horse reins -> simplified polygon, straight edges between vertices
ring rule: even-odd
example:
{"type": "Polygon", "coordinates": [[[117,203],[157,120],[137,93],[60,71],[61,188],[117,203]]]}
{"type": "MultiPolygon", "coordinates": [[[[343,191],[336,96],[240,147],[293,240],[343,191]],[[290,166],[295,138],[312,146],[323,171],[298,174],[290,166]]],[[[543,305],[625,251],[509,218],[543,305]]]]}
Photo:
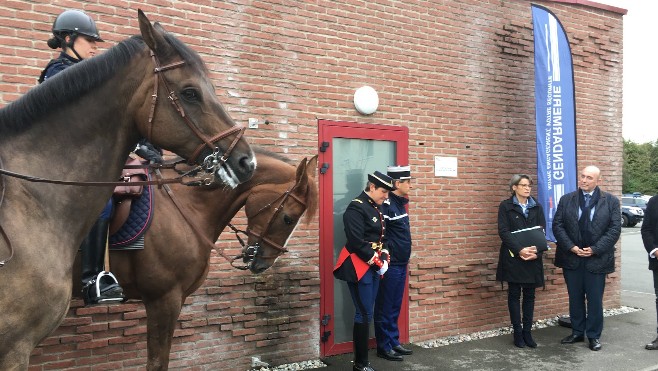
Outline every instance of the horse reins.
{"type": "MultiPolygon", "coordinates": [[[[163,187],[174,204],[179,212],[187,222],[193,230],[196,235],[206,244],[210,246],[216,250],[220,256],[224,257],[228,261],[232,264],[232,258],[229,258],[223,251],[223,249],[219,249],[213,242],[208,239],[205,235],[183,210],[182,205],[181,205],[171,189],[168,185],[164,185],[163,187]]],[[[162,175],[159,169],[155,169],[156,177],[158,178],[162,178],[162,175]]]]}
{"type": "MultiPolygon", "coordinates": [[[[3,267],[6,263],[12,259],[14,254],[14,250],[10,240],[3,227],[0,223],[0,233],[3,239],[7,242],[10,255],[7,259],[0,261],[0,267],[3,267]]],[[[5,192],[6,186],[5,188],[4,178],[0,177],[0,185],[2,188],[2,193],[0,193],[0,209],[4,199],[5,192]]],[[[0,156],[0,170],[4,167],[0,156]]]]}
{"type": "MultiPolygon", "coordinates": [[[[288,251],[286,248],[267,238],[266,235],[271,227],[278,213],[283,210],[283,206],[289,196],[305,207],[305,202],[291,192],[294,185],[273,201],[259,210],[254,216],[259,214],[264,210],[272,206],[273,203],[280,199],[281,201],[275,210],[275,212],[271,217],[264,232],[261,234],[256,233],[249,229],[245,231],[238,229],[230,223],[227,224],[234,232],[239,243],[243,248],[242,253],[232,258],[226,255],[223,248],[219,248],[216,244],[211,241],[205,235],[184,211],[182,206],[168,185],[164,185],[163,187],[179,212],[190,226],[198,237],[207,245],[228,261],[232,267],[242,270],[249,270],[249,264],[240,266],[235,265],[235,261],[241,258],[249,258],[252,260],[256,255],[261,242],[265,242],[280,252],[278,256],[288,251]],[[259,239],[255,246],[247,246],[238,233],[242,233],[248,236],[250,235],[259,239]],[[253,253],[248,252],[253,251],[253,253]]],[[[161,178],[162,176],[159,169],[155,169],[156,177],[161,178]]]]}

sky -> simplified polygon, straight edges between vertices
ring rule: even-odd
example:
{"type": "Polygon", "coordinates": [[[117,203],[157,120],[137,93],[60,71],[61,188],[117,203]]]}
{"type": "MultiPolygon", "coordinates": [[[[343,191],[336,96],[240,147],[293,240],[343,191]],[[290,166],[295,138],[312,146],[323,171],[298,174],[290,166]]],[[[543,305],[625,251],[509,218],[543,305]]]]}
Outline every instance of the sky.
{"type": "Polygon", "coordinates": [[[658,30],[654,27],[656,22],[656,14],[658,14],[658,1],[650,0],[592,0],[598,3],[610,5],[629,10],[623,18],[623,87],[624,91],[623,106],[622,134],[625,139],[638,143],[655,142],[658,138],[658,125],[653,112],[658,104],[658,73],[654,72],[658,67],[658,49],[656,45],[658,40],[651,38],[658,36],[658,30]]]}

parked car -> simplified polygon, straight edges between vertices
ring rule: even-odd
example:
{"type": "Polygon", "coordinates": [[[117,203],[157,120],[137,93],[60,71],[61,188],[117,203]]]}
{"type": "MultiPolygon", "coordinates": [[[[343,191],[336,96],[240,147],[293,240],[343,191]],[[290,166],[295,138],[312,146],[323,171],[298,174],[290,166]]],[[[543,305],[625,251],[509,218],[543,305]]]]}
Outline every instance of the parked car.
{"type": "Polygon", "coordinates": [[[622,227],[633,227],[643,220],[644,215],[644,211],[640,207],[634,206],[628,206],[622,205],[622,227]]]}
{"type": "Polygon", "coordinates": [[[623,206],[635,206],[640,208],[644,211],[646,211],[646,205],[651,196],[642,195],[638,192],[631,194],[623,194],[621,200],[623,206]]]}

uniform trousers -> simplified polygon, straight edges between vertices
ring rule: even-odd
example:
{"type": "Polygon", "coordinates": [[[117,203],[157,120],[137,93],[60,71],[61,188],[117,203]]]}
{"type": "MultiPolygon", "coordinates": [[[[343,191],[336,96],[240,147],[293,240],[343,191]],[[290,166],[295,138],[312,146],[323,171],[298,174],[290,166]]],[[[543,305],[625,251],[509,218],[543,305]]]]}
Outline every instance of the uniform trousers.
{"type": "Polygon", "coordinates": [[[394,347],[400,345],[399,338],[398,318],[400,313],[406,280],[407,268],[407,264],[402,265],[390,265],[380,283],[375,305],[374,316],[375,333],[378,349],[388,352],[394,347]]]}
{"type": "Polygon", "coordinates": [[[585,336],[589,339],[599,339],[603,329],[603,298],[606,273],[592,273],[587,270],[585,266],[585,258],[581,258],[577,269],[563,269],[563,273],[568,291],[570,320],[572,327],[572,334],[576,336],[585,336]]]}
{"type": "Polygon", "coordinates": [[[373,309],[380,281],[380,277],[371,267],[364,275],[358,283],[348,282],[347,283],[355,308],[354,323],[369,323],[373,318],[373,309]]]}

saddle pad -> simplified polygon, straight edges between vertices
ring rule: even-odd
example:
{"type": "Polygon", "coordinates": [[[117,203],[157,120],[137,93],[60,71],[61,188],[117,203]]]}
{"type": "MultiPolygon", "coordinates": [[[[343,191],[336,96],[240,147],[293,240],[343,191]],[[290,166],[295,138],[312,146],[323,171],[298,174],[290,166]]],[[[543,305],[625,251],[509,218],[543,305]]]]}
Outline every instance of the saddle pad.
{"type": "Polygon", "coordinates": [[[114,247],[110,247],[110,250],[115,251],[137,250],[145,249],[144,248],[144,236],[143,234],[137,238],[131,243],[127,245],[123,246],[114,247]]]}
{"type": "Polygon", "coordinates": [[[150,225],[153,207],[152,186],[146,186],[142,195],[138,198],[133,200],[131,204],[130,213],[127,220],[116,233],[112,234],[109,238],[109,246],[112,250],[135,249],[144,249],[143,239],[141,244],[135,244],[146,231],[150,225]]]}

